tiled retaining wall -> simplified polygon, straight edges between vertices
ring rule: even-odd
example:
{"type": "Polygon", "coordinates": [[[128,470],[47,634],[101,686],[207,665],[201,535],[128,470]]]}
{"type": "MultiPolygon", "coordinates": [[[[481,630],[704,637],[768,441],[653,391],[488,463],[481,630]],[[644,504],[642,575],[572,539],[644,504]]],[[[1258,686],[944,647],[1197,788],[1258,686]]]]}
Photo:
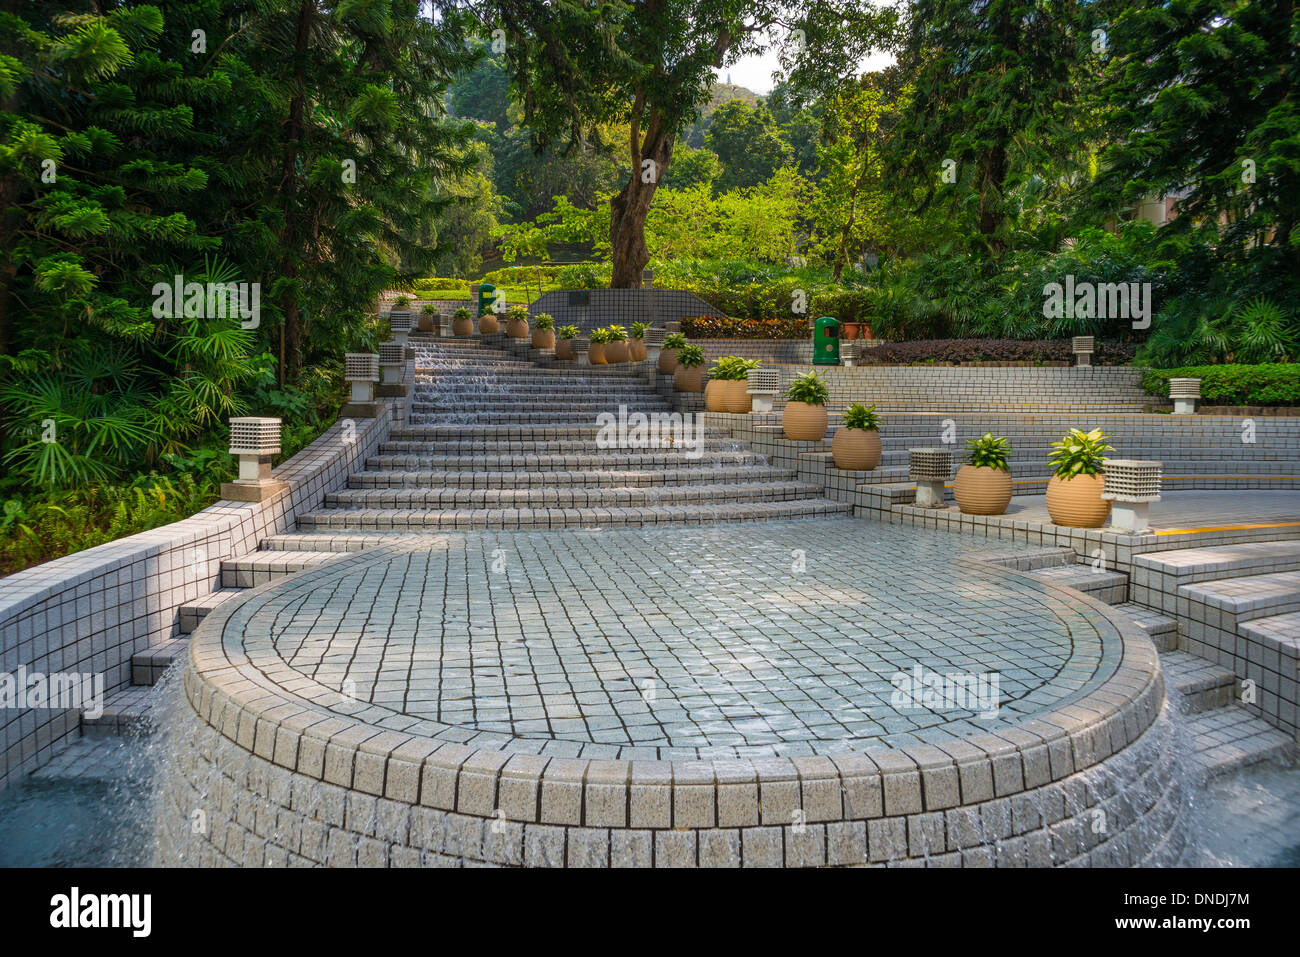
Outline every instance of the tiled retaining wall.
{"type": "MultiPolygon", "coordinates": [[[[326,492],[339,488],[376,448],[399,404],[387,402],[383,419],[354,419],[355,441],[343,442],[344,421],[335,424],[313,444],[274,470],[274,477],[291,485],[286,493],[265,503],[219,502],[185,520],[70,555],[0,579],[0,672],[57,673],[103,674],[105,695],[131,684],[130,656],[176,634],[178,607],[218,588],[221,560],[254,551],[263,537],[292,529],[297,513],[319,506],[326,492]]],[[[0,790],[15,777],[39,767],[63,738],[79,730],[79,710],[0,709],[0,790]]]]}
{"type": "Polygon", "coordinates": [[[557,326],[570,324],[577,325],[583,335],[595,328],[617,323],[629,328],[633,322],[648,322],[660,325],[693,316],[722,316],[721,312],[692,293],[681,290],[651,288],[647,289],[616,289],[562,290],[547,292],[530,306],[531,313],[546,312],[555,318],[557,326]],[[571,293],[583,293],[589,296],[589,305],[570,305],[569,300],[571,293]]]}
{"type": "MultiPolygon", "coordinates": [[[[1123,645],[1120,660],[1104,683],[1075,700],[1012,727],[942,743],[790,759],[637,761],[560,758],[463,743],[474,730],[450,728],[432,737],[359,720],[366,708],[284,666],[261,636],[243,636],[244,606],[278,585],[273,583],[213,611],[190,640],[191,665],[176,691],[158,829],[160,864],[455,866],[466,864],[556,866],[799,866],[885,864],[921,866],[1113,865],[1174,863],[1182,848],[1181,797],[1159,663],[1153,645],[1129,622],[1113,619],[1123,645]]],[[[344,559],[360,568],[376,555],[344,559]]],[[[1084,597],[1100,616],[1109,613],[1097,600],[1084,597]]],[[[329,574],[350,574],[340,563],[329,574]]]]}

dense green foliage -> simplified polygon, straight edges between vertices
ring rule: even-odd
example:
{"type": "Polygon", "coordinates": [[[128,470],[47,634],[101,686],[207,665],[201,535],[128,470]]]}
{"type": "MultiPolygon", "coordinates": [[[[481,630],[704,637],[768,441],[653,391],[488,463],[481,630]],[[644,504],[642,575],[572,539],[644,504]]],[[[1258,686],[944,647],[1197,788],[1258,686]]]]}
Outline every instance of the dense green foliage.
{"type": "Polygon", "coordinates": [[[1300,364],[1262,364],[1258,365],[1218,365],[1185,367],[1170,369],[1149,369],[1144,372],[1143,383],[1147,394],[1169,396],[1168,380],[1172,378],[1201,378],[1202,401],[1210,404],[1233,405],[1285,406],[1300,407],[1300,364]]]}
{"type": "Polygon", "coordinates": [[[1005,437],[996,437],[991,433],[986,433],[979,438],[967,441],[968,450],[963,462],[974,467],[983,467],[1009,472],[1008,458],[1013,450],[1009,439],[1005,437]]]}
{"type": "Polygon", "coordinates": [[[846,409],[841,418],[841,423],[844,428],[855,429],[867,431],[879,431],[879,417],[875,410],[877,406],[873,405],[868,407],[861,403],[852,403],[846,409]]]}
{"type": "Polygon", "coordinates": [[[727,356],[718,358],[708,372],[709,380],[729,381],[747,380],[749,370],[759,367],[760,361],[737,356],[727,356]]]}
{"type": "Polygon", "coordinates": [[[1113,451],[1100,428],[1086,433],[1081,430],[1072,428],[1058,441],[1051,443],[1052,450],[1048,457],[1049,468],[1056,477],[1068,480],[1080,475],[1096,475],[1104,470],[1105,453],[1113,451]]]}
{"type": "Polygon", "coordinates": [[[788,401],[797,401],[812,405],[825,405],[829,399],[829,391],[822,376],[814,371],[810,371],[795,378],[786,390],[785,397],[788,401]]]}

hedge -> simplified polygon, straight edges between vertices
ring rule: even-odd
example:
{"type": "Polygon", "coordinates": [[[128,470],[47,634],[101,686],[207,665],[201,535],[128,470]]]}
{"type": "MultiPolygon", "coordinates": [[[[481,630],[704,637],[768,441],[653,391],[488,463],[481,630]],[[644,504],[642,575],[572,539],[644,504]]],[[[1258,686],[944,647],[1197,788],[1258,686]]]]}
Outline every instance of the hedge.
{"type": "MultiPolygon", "coordinates": [[[[858,361],[860,365],[914,365],[930,363],[991,361],[1036,362],[1074,360],[1070,341],[1056,340],[962,339],[938,339],[887,343],[859,350],[858,361]]],[[[1093,362],[1100,365],[1125,365],[1133,359],[1135,346],[1098,340],[1093,362]]]]}
{"type": "Polygon", "coordinates": [[[713,316],[684,317],[681,321],[681,331],[692,339],[778,339],[793,340],[810,338],[809,321],[803,318],[742,319],[713,316]]]}
{"type": "Polygon", "coordinates": [[[1148,369],[1144,372],[1143,385],[1148,394],[1168,397],[1169,392],[1168,379],[1173,378],[1198,378],[1202,380],[1201,389],[1202,401],[1208,404],[1268,406],[1300,406],[1300,364],[1291,363],[1287,364],[1271,364],[1245,365],[1232,364],[1188,367],[1173,369],[1148,369]]]}

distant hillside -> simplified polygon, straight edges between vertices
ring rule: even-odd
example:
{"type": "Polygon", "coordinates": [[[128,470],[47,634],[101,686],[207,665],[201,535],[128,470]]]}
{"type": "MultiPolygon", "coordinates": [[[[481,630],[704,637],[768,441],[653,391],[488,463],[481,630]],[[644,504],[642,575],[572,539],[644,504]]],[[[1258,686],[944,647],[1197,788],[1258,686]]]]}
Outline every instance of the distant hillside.
{"type": "Polygon", "coordinates": [[[701,116],[683,130],[681,137],[690,147],[697,148],[703,146],[705,133],[708,127],[709,120],[718,107],[733,100],[740,100],[751,106],[756,106],[763,96],[745,87],[715,80],[711,87],[709,101],[701,107],[701,116]]]}

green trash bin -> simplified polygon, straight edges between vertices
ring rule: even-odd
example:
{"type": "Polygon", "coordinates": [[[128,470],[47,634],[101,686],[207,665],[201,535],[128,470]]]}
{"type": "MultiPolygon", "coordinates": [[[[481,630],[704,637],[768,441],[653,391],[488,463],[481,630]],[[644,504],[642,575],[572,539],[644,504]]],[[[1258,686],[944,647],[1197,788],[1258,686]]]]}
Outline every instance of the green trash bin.
{"type": "Polygon", "coordinates": [[[830,317],[821,317],[816,320],[814,325],[813,348],[813,364],[838,365],[840,361],[840,325],[837,319],[830,317]]]}
{"type": "Polygon", "coordinates": [[[490,283],[484,283],[479,285],[478,296],[477,315],[482,315],[485,309],[493,309],[496,299],[496,287],[490,283]]]}

